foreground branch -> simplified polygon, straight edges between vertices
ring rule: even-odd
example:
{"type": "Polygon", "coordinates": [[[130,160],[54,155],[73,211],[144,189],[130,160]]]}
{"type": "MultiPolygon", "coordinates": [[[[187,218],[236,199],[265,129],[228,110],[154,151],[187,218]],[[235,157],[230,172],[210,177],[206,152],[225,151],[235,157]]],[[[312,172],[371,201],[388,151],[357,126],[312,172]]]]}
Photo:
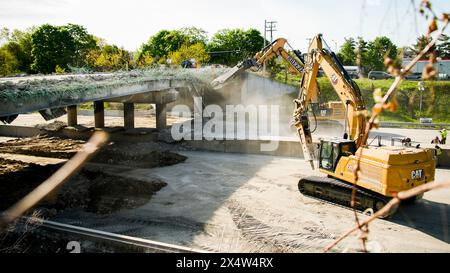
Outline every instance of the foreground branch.
{"type": "Polygon", "coordinates": [[[74,175],[83,167],[86,162],[88,162],[101,146],[105,144],[108,138],[107,133],[99,131],[95,133],[77,154],[68,161],[49,178],[37,187],[31,192],[3,213],[0,217],[0,232],[11,223],[35,205],[74,175]]]}

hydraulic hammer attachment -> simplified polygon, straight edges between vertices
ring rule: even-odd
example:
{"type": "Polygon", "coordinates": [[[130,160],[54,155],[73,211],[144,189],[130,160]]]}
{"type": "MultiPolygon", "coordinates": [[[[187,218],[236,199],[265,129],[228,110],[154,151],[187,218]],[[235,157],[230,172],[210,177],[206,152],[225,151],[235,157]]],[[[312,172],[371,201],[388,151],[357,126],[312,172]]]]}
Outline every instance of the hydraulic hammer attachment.
{"type": "Polygon", "coordinates": [[[313,161],[315,157],[314,155],[313,148],[312,136],[310,127],[309,120],[307,113],[301,110],[301,105],[299,100],[293,100],[296,105],[296,109],[293,116],[293,124],[296,128],[299,136],[302,148],[305,161],[309,163],[313,171],[315,169],[313,161]]]}
{"type": "Polygon", "coordinates": [[[235,76],[243,72],[248,69],[254,67],[258,67],[259,69],[259,64],[257,63],[255,59],[248,59],[238,64],[229,70],[229,71],[213,80],[211,83],[214,89],[219,89],[225,86],[226,82],[233,78],[235,76]]]}

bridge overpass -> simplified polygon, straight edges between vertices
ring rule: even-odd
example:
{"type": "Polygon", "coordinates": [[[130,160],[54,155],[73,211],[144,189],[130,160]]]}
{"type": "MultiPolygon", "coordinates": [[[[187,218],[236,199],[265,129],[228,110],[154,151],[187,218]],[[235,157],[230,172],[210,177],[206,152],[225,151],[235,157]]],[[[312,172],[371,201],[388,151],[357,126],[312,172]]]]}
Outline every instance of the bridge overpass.
{"type": "Polygon", "coordinates": [[[207,85],[214,77],[224,71],[219,69],[192,69],[188,70],[166,69],[155,69],[146,71],[137,71],[118,73],[66,75],[32,76],[8,78],[0,78],[0,117],[11,116],[39,111],[51,113],[48,109],[67,108],[67,122],[69,126],[77,126],[77,105],[90,102],[94,102],[95,122],[95,128],[104,128],[104,102],[116,102],[123,103],[125,127],[129,129],[134,128],[134,103],[141,103],[156,104],[157,128],[166,128],[166,105],[177,100],[179,88],[207,85]]]}

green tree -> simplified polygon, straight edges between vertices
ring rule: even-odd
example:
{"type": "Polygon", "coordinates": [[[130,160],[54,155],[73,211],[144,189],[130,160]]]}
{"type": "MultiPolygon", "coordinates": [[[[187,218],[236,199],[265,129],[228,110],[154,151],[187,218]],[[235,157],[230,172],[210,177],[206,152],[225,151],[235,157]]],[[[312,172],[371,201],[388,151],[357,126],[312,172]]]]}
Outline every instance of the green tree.
{"type": "Polygon", "coordinates": [[[72,58],[70,65],[72,66],[79,67],[84,66],[85,57],[88,52],[93,49],[97,47],[96,41],[93,35],[89,34],[86,29],[82,26],[74,24],[68,24],[61,27],[61,30],[67,30],[72,38],[74,46],[74,50],[72,58]]]}
{"type": "Polygon", "coordinates": [[[178,51],[184,44],[188,46],[200,43],[206,46],[207,40],[207,33],[202,29],[194,27],[190,27],[188,28],[182,28],[178,30],[162,30],[150,37],[147,43],[143,44],[135,55],[135,63],[145,63],[145,59],[151,57],[153,61],[160,63],[165,63],[170,53],[178,51]]]}
{"type": "Polygon", "coordinates": [[[32,73],[31,64],[33,63],[32,48],[32,40],[31,35],[35,28],[30,28],[25,31],[21,31],[16,29],[11,32],[7,28],[3,28],[0,35],[0,39],[4,41],[4,47],[8,52],[14,56],[17,62],[17,70],[21,72],[32,73]]]}
{"type": "Polygon", "coordinates": [[[189,27],[187,28],[181,28],[179,31],[182,35],[186,37],[186,42],[187,42],[191,45],[198,44],[196,43],[201,43],[206,46],[208,39],[207,32],[204,30],[200,28],[193,27],[189,27]]]}
{"type": "Polygon", "coordinates": [[[438,57],[444,58],[445,59],[449,59],[450,57],[450,37],[447,35],[443,34],[439,39],[436,50],[437,52],[438,57]]]}
{"type": "Polygon", "coordinates": [[[137,55],[137,61],[139,61],[141,57],[146,54],[150,54],[153,58],[160,59],[167,58],[170,52],[176,51],[184,44],[188,41],[188,38],[178,30],[174,30],[170,31],[166,30],[162,30],[158,32],[158,33],[151,37],[147,43],[142,45],[137,55]]]}
{"type": "Polygon", "coordinates": [[[169,54],[169,59],[171,59],[173,65],[174,64],[180,64],[184,61],[192,59],[195,59],[196,62],[200,64],[204,63],[208,61],[210,57],[209,54],[206,53],[204,44],[200,42],[193,45],[184,44],[180,49],[176,51],[169,54]]]}
{"type": "Polygon", "coordinates": [[[211,53],[211,62],[233,66],[234,65],[246,58],[252,57],[254,54],[262,49],[264,45],[264,39],[258,30],[252,29],[245,31],[241,29],[224,29],[214,34],[210,42],[207,47],[207,51],[211,53]]]}
{"type": "Polygon", "coordinates": [[[369,58],[368,53],[369,43],[365,41],[362,37],[358,37],[357,40],[355,52],[356,58],[355,63],[359,68],[362,73],[366,75],[368,73],[368,69],[367,65],[369,62],[369,58]]]}
{"type": "Polygon", "coordinates": [[[4,27],[0,29],[0,45],[1,45],[9,40],[10,34],[10,32],[8,28],[4,27]]]}
{"type": "MultiPolygon", "coordinates": [[[[412,46],[411,50],[412,49],[415,55],[417,55],[431,42],[432,38],[424,35],[417,37],[416,43],[412,46]]],[[[427,54],[422,57],[422,60],[428,59],[429,58],[429,54],[427,54]]]]}
{"type": "Polygon", "coordinates": [[[7,76],[13,74],[17,72],[18,64],[18,62],[14,55],[11,54],[5,47],[1,47],[0,50],[0,76],[7,76]]]}
{"type": "Polygon", "coordinates": [[[128,70],[131,65],[132,60],[131,55],[129,52],[122,48],[120,48],[115,45],[111,45],[104,43],[102,43],[99,48],[91,49],[86,56],[85,60],[88,66],[92,69],[96,71],[105,71],[124,70],[128,70]]]}
{"type": "Polygon", "coordinates": [[[337,56],[342,63],[349,66],[356,65],[356,43],[354,38],[345,38],[345,41],[341,47],[339,52],[338,52],[337,56]]]}
{"type": "Polygon", "coordinates": [[[75,44],[69,31],[65,28],[58,27],[47,24],[44,24],[35,30],[32,35],[32,53],[34,57],[34,63],[32,64],[32,68],[37,71],[43,73],[50,73],[54,72],[57,65],[63,69],[67,69],[72,60],[76,50],[75,44]]]}
{"type": "Polygon", "coordinates": [[[244,56],[247,57],[253,57],[255,53],[261,50],[264,46],[264,38],[258,30],[254,29],[251,28],[244,32],[244,39],[242,48],[244,56]]]}
{"type": "Polygon", "coordinates": [[[368,43],[367,50],[367,59],[364,65],[367,71],[376,70],[384,70],[384,59],[386,56],[394,60],[397,58],[397,53],[398,51],[396,46],[388,37],[382,36],[377,38],[373,41],[368,43]]]}
{"type": "Polygon", "coordinates": [[[136,67],[141,68],[148,67],[154,64],[155,61],[153,57],[147,52],[141,55],[135,54],[134,59],[134,63],[136,67]]]}
{"type": "Polygon", "coordinates": [[[31,35],[31,50],[33,58],[33,63],[31,67],[38,72],[45,73],[50,73],[55,72],[56,65],[60,67],[59,71],[66,70],[66,71],[71,67],[81,67],[85,65],[86,55],[93,49],[97,48],[96,41],[93,35],[89,34],[86,29],[82,26],[74,24],[69,24],[62,26],[53,26],[48,24],[44,24],[36,29],[31,35]]]}

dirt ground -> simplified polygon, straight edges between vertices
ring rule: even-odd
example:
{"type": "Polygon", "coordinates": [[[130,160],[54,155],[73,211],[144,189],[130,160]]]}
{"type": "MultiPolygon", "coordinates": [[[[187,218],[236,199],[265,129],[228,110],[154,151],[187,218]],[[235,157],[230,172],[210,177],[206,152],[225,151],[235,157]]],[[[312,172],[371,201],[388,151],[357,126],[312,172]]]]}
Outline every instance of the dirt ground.
{"type": "MultiPolygon", "coordinates": [[[[150,168],[173,165],[185,161],[187,157],[168,151],[163,144],[159,145],[155,143],[152,147],[147,146],[144,150],[138,148],[140,144],[119,144],[111,143],[101,149],[99,153],[90,162],[125,165],[135,167],[143,167],[150,168]]],[[[0,144],[0,153],[30,155],[40,157],[46,157],[64,159],[69,159],[81,148],[85,141],[68,139],[63,139],[55,137],[39,136],[29,138],[9,140],[0,144]]]]}
{"type": "MultiPolygon", "coordinates": [[[[156,176],[167,182],[168,186],[158,192],[148,204],[130,211],[121,211],[112,217],[123,222],[119,225],[114,225],[112,220],[103,219],[114,232],[137,233],[147,238],[214,251],[235,252],[319,252],[338,236],[354,225],[353,211],[303,196],[298,192],[297,185],[299,178],[312,173],[308,165],[300,159],[252,155],[194,152],[183,152],[188,158],[184,164],[150,170],[141,169],[123,173],[130,177],[139,177],[156,176]],[[142,229],[132,231],[127,223],[138,218],[142,229]]],[[[426,193],[424,199],[414,206],[402,206],[391,220],[378,220],[373,223],[369,237],[371,250],[387,252],[450,252],[448,226],[450,198],[450,189],[426,193]]],[[[337,251],[359,251],[361,247],[358,240],[351,238],[338,247],[337,251]]],[[[438,170],[437,179],[443,179],[450,174],[450,170],[438,170]]]]}
{"type": "MultiPolygon", "coordinates": [[[[297,188],[298,179],[307,175],[319,175],[318,171],[312,171],[302,159],[254,155],[180,151],[179,147],[156,143],[135,143],[124,145],[112,144],[105,147],[98,158],[70,181],[53,200],[49,200],[39,209],[51,220],[164,242],[219,252],[319,252],[341,234],[354,225],[353,211],[301,195],[297,188]]],[[[376,220],[370,227],[368,249],[374,252],[450,252],[449,220],[450,216],[450,188],[426,193],[423,200],[412,206],[401,206],[393,218],[386,220],[376,220]]],[[[43,180],[54,171],[57,165],[40,165],[5,159],[1,163],[0,188],[1,200],[12,200],[19,197],[5,193],[16,187],[22,194],[33,188],[37,180],[43,180]]],[[[57,156],[65,158],[82,144],[68,140],[46,139],[42,140],[24,139],[22,148],[18,148],[20,141],[11,141],[0,144],[1,153],[16,151],[26,152],[24,147],[31,147],[32,156],[57,156]],[[32,145],[33,141],[44,143],[41,153],[32,145]]],[[[343,242],[335,251],[357,252],[361,250],[360,241],[352,237],[343,242]]],[[[437,169],[436,180],[441,181],[450,176],[450,170],[437,169]]]]}
{"type": "MultiPolygon", "coordinates": [[[[153,194],[168,184],[158,179],[148,180],[144,180],[128,179],[100,171],[95,171],[84,169],[72,178],[54,195],[49,197],[40,204],[39,208],[46,212],[51,212],[49,216],[57,212],[70,208],[78,208],[90,212],[101,214],[108,214],[124,208],[135,208],[147,203],[153,194]]],[[[0,173],[0,209],[3,210],[9,207],[30,192],[57,170],[62,164],[51,164],[43,166],[36,164],[17,161],[0,159],[1,168],[0,173]]]]}
{"type": "MultiPolygon", "coordinates": [[[[69,159],[81,148],[85,141],[40,136],[31,138],[9,140],[0,144],[0,200],[1,198],[0,209],[6,209],[28,193],[59,169],[64,161],[49,162],[48,158],[69,159]]],[[[111,213],[120,209],[137,207],[146,203],[154,194],[167,184],[159,179],[132,179],[121,177],[113,172],[109,173],[103,171],[101,167],[89,167],[85,168],[71,179],[60,189],[56,195],[49,198],[42,203],[43,207],[59,211],[69,208],[79,208],[88,211],[101,214],[111,213]]],[[[141,167],[150,168],[173,165],[186,160],[186,157],[179,154],[153,148],[145,150],[136,150],[126,145],[110,143],[99,152],[91,161],[100,164],[118,164],[129,167],[141,167]]]]}
{"type": "Polygon", "coordinates": [[[0,153],[8,153],[19,154],[32,155],[44,157],[48,157],[68,159],[74,155],[81,147],[85,142],[80,140],[65,140],[57,138],[51,137],[41,136],[29,138],[21,139],[12,139],[8,141],[0,143],[0,153]]]}

